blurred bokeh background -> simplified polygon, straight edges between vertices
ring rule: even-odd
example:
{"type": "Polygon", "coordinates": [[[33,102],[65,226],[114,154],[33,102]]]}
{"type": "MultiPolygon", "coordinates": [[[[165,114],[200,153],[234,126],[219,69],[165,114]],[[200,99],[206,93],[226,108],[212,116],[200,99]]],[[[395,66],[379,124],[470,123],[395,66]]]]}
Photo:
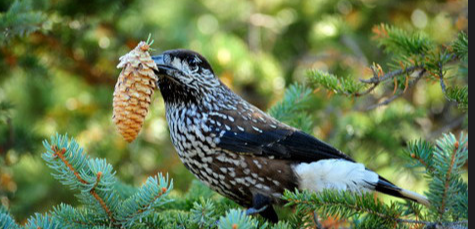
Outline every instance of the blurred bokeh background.
{"type": "MultiPolygon", "coordinates": [[[[12,9],[13,0],[0,0],[0,203],[8,207],[19,222],[35,212],[44,212],[60,202],[75,204],[74,194],[53,179],[41,158],[43,140],[58,132],[75,137],[91,156],[105,158],[112,164],[123,181],[138,186],[149,176],[159,172],[170,173],[177,191],[186,191],[193,177],[180,162],[169,139],[163,104],[159,91],[155,94],[151,112],[138,139],[128,145],[117,132],[112,122],[112,94],[119,71],[116,67],[119,58],[151,34],[156,54],[168,49],[185,48],[200,52],[208,59],[223,82],[252,103],[265,110],[280,100],[287,85],[297,82],[305,83],[306,71],[310,69],[326,70],[339,75],[350,75],[363,78],[372,77],[368,68],[374,61],[386,67],[391,56],[382,52],[373,40],[372,27],[385,22],[410,31],[422,30],[440,44],[446,44],[454,39],[461,30],[468,30],[468,0],[172,0],[90,0],[86,1],[54,0],[19,1],[20,9],[12,9]],[[20,30],[13,30],[15,23],[20,30]]],[[[355,99],[330,95],[323,91],[315,91],[310,111],[314,124],[313,134],[332,144],[385,175],[396,183],[420,191],[426,189],[418,174],[406,169],[402,157],[407,141],[418,139],[434,139],[449,131],[457,132],[468,129],[468,117],[445,99],[439,85],[420,82],[415,88],[389,106],[371,111],[364,111],[364,107],[376,103],[387,87],[366,97],[355,99]]]]}

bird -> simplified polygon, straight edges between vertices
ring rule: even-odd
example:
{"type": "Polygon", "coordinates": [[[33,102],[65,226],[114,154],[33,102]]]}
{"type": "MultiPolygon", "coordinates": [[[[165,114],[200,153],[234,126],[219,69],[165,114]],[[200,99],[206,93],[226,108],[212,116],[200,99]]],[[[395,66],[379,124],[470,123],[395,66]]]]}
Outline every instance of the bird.
{"type": "Polygon", "coordinates": [[[181,49],[167,51],[152,57],[157,67],[155,73],[158,77],[157,84],[164,101],[170,137],[180,159],[188,170],[198,179],[213,190],[246,208],[246,215],[260,215],[271,222],[278,222],[278,217],[273,206],[285,204],[282,197],[285,190],[307,190],[313,192],[319,192],[328,189],[361,193],[374,191],[409,200],[428,206],[430,201],[424,196],[397,186],[329,144],[311,135],[277,120],[251,104],[235,93],[220,80],[205,57],[194,51],[181,49]]]}

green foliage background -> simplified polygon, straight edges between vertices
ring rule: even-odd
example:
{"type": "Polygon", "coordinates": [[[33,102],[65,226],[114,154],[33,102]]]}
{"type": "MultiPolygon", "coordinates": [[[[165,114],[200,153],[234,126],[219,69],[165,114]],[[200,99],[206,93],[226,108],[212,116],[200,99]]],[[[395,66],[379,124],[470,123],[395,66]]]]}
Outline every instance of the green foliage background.
{"type": "MultiPolygon", "coordinates": [[[[119,71],[116,67],[119,58],[151,33],[156,54],[168,49],[183,48],[192,49],[206,56],[221,79],[239,94],[265,111],[281,99],[288,85],[295,83],[307,84],[307,70],[312,69],[327,71],[335,75],[354,80],[373,77],[369,67],[376,61],[384,70],[394,66],[392,53],[383,53],[374,39],[373,27],[382,23],[393,25],[408,31],[420,31],[439,45],[448,45],[457,38],[459,31],[468,31],[468,0],[270,0],[155,0],[85,1],[25,0],[21,1],[1,0],[0,8],[0,205],[6,206],[18,221],[22,222],[35,212],[43,212],[60,203],[77,205],[72,192],[53,179],[41,156],[44,151],[41,142],[57,132],[73,135],[92,157],[105,158],[116,169],[118,177],[127,183],[139,186],[150,176],[162,171],[174,179],[174,193],[186,192],[194,178],[180,162],[169,140],[163,103],[158,92],[139,139],[129,145],[118,134],[112,122],[112,93],[119,71]]],[[[294,124],[337,147],[398,184],[419,192],[428,189],[417,170],[406,169],[403,157],[407,142],[418,139],[435,139],[447,132],[468,131],[468,113],[458,108],[458,103],[447,100],[439,84],[423,80],[388,106],[367,111],[366,108],[391,95],[393,85],[380,86],[374,93],[360,98],[333,95],[325,90],[305,91],[312,96],[303,104],[296,104],[295,112],[307,112],[299,119],[293,119],[294,124]]],[[[468,87],[468,57],[465,66],[447,69],[447,84],[468,87]]],[[[284,121],[287,114],[277,114],[284,121]]],[[[292,106],[284,101],[279,106],[292,106]]]]}

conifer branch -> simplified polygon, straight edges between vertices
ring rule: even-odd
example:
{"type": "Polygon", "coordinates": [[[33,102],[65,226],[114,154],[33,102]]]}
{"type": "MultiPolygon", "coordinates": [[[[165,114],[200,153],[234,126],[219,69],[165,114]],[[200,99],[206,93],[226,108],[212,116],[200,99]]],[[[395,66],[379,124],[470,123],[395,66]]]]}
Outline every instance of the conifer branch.
{"type": "Polygon", "coordinates": [[[39,229],[58,229],[66,227],[62,222],[58,220],[54,220],[54,218],[47,214],[43,215],[38,213],[36,213],[31,217],[29,218],[27,224],[26,223],[26,228],[39,229]]]}
{"type": "Polygon", "coordinates": [[[200,228],[207,228],[212,227],[212,225],[216,223],[217,218],[216,217],[215,206],[213,202],[208,199],[207,200],[201,199],[200,198],[200,202],[194,202],[193,205],[193,209],[191,210],[192,218],[195,222],[197,222],[200,228]]]}
{"type": "Polygon", "coordinates": [[[58,206],[54,207],[50,214],[53,215],[53,219],[55,219],[59,221],[66,222],[73,225],[73,227],[83,227],[81,228],[90,227],[98,227],[101,225],[96,221],[97,216],[93,214],[95,213],[83,208],[78,209],[63,203],[58,206]]]}
{"type": "Polygon", "coordinates": [[[456,102],[458,105],[459,109],[466,111],[468,111],[468,101],[469,97],[468,86],[465,86],[461,88],[456,86],[452,87],[450,87],[446,89],[445,95],[448,100],[456,102]]]}
{"type": "Polygon", "coordinates": [[[45,140],[44,145],[47,150],[42,156],[48,164],[48,166],[54,170],[53,176],[59,180],[64,184],[70,186],[73,190],[77,190],[81,191],[78,196],[85,204],[97,207],[102,210],[109,221],[113,223],[117,221],[114,216],[114,211],[117,201],[117,195],[107,186],[112,186],[115,182],[112,171],[112,167],[103,160],[98,160],[90,159],[83,153],[83,149],[73,140],[69,141],[68,137],[57,135],[51,139],[51,144],[45,140]]]}
{"type": "Polygon", "coordinates": [[[160,173],[156,177],[149,177],[145,183],[135,194],[131,196],[123,202],[120,206],[118,210],[119,214],[118,218],[122,226],[129,227],[139,220],[150,214],[152,210],[152,208],[161,206],[171,201],[163,199],[169,194],[169,192],[173,187],[172,183],[169,182],[168,177],[164,178],[160,173]]]}
{"type": "MultiPolygon", "coordinates": [[[[74,168],[65,157],[64,155],[66,151],[66,149],[64,148],[60,149],[55,145],[50,148],[55,152],[52,156],[59,157],[60,159],[65,165],[75,176],[79,182],[86,185],[89,183],[88,182],[82,178],[78,172],[74,168]]],[[[103,199],[97,193],[95,189],[97,186],[99,182],[102,175],[102,173],[98,173],[97,176],[97,180],[94,184],[92,189],[89,192],[98,202],[103,209],[107,214],[108,215],[111,222],[115,222],[117,220],[115,220],[111,211],[103,199]]]]}
{"type": "MultiPolygon", "coordinates": [[[[429,185],[430,190],[427,194],[436,212],[436,215],[439,220],[445,220],[457,212],[469,211],[463,207],[459,208],[458,199],[452,197],[457,196],[463,197],[456,193],[463,193],[468,191],[468,186],[461,180],[462,167],[468,159],[468,150],[466,145],[468,141],[468,137],[462,134],[458,140],[453,134],[445,135],[445,136],[437,141],[437,147],[434,148],[433,154],[433,166],[436,168],[434,172],[429,174],[432,180],[429,185]]],[[[464,199],[463,201],[468,201],[468,199],[464,199]]]]}
{"type": "Polygon", "coordinates": [[[436,169],[433,164],[433,156],[434,146],[431,144],[427,142],[422,140],[417,140],[419,141],[410,142],[408,143],[407,152],[410,157],[411,158],[416,160],[411,160],[412,164],[416,167],[421,167],[425,168],[426,172],[430,174],[433,174],[436,170],[436,169]]]}
{"type": "Polygon", "coordinates": [[[347,96],[351,96],[358,95],[360,91],[364,89],[365,85],[363,83],[350,79],[337,76],[326,72],[315,70],[308,71],[307,75],[310,85],[314,88],[319,88],[320,85],[334,93],[343,94],[347,96]]]}
{"type": "Polygon", "coordinates": [[[307,110],[310,105],[309,103],[311,99],[312,92],[309,88],[300,85],[294,84],[289,87],[286,91],[282,100],[270,108],[269,111],[270,115],[279,120],[288,124],[296,127],[308,133],[312,132],[311,131],[312,125],[313,122],[308,113],[307,110]]]}
{"type": "Polygon", "coordinates": [[[82,149],[74,140],[70,140],[65,136],[57,135],[51,138],[51,144],[45,140],[44,145],[47,150],[42,156],[54,171],[53,176],[73,189],[81,191],[78,197],[85,204],[84,208],[74,208],[68,205],[60,205],[51,212],[52,217],[60,222],[64,221],[82,227],[105,226],[117,228],[127,228],[131,227],[141,220],[154,214],[153,209],[157,208],[171,202],[171,199],[166,199],[173,186],[171,181],[160,174],[154,177],[149,177],[145,183],[141,188],[132,190],[128,188],[128,192],[135,192],[132,194],[125,194],[125,200],[120,199],[118,193],[117,188],[122,187],[117,185],[112,166],[102,159],[90,159],[84,154],[82,149]],[[96,213],[105,211],[105,215],[96,213]]]}
{"type": "Polygon", "coordinates": [[[307,209],[311,211],[315,211],[320,212],[323,216],[327,217],[331,216],[343,219],[348,219],[354,216],[364,214],[369,214],[384,219],[387,223],[391,224],[395,223],[399,215],[395,206],[387,206],[378,200],[371,194],[364,194],[360,195],[348,192],[338,192],[330,190],[327,190],[320,193],[310,193],[306,191],[301,192],[296,190],[295,193],[287,191],[284,194],[284,200],[288,201],[288,206],[296,206],[301,209],[307,209]]]}
{"type": "Polygon", "coordinates": [[[33,32],[41,29],[43,24],[46,20],[46,15],[41,12],[31,10],[32,4],[31,0],[15,0],[8,10],[4,13],[0,13],[0,45],[4,45],[11,39],[16,36],[23,36],[29,34],[33,32]]]}
{"type": "Polygon", "coordinates": [[[457,56],[459,58],[464,61],[467,61],[469,57],[469,39],[468,34],[462,31],[462,32],[459,33],[458,38],[453,44],[452,47],[454,52],[457,56]]]}
{"type": "Polygon", "coordinates": [[[395,81],[393,96],[377,104],[370,106],[365,110],[371,110],[378,107],[387,105],[403,95],[421,79],[423,78],[425,73],[431,73],[426,78],[432,81],[438,81],[447,100],[458,102],[460,109],[468,110],[468,90],[461,90],[455,87],[451,91],[447,86],[445,80],[445,76],[447,72],[443,70],[450,64],[461,64],[460,62],[468,59],[468,35],[462,32],[449,50],[443,46],[437,47],[434,41],[421,33],[409,33],[401,29],[383,24],[380,26],[376,26],[373,30],[376,35],[376,39],[380,47],[386,52],[391,54],[394,64],[390,64],[395,70],[385,74],[380,65],[376,64],[370,67],[373,75],[370,79],[362,79],[355,81],[348,77],[340,77],[324,72],[316,70],[309,71],[308,76],[310,84],[313,88],[323,87],[331,92],[342,94],[351,97],[361,97],[370,94],[386,81],[393,80],[395,81]],[[411,81],[408,76],[420,70],[418,77],[411,81]],[[405,76],[404,80],[401,76],[405,76]]]}
{"type": "Polygon", "coordinates": [[[394,95],[388,99],[382,102],[368,107],[366,110],[372,110],[379,107],[384,106],[389,104],[398,98],[403,95],[408,88],[412,88],[424,75],[427,72],[423,69],[419,74],[417,78],[412,81],[405,87],[404,91],[398,93],[394,95]]]}
{"type": "Polygon", "coordinates": [[[454,144],[454,151],[452,154],[450,162],[450,165],[447,172],[445,176],[445,181],[443,193],[442,203],[441,203],[438,212],[439,210],[439,217],[443,218],[442,217],[446,211],[446,203],[450,186],[451,179],[453,168],[454,170],[454,165],[456,161],[457,153],[459,146],[460,143],[457,140],[454,144]]]}
{"type": "Polygon", "coordinates": [[[263,229],[268,227],[267,223],[262,224],[264,225],[259,225],[259,223],[255,218],[247,216],[244,211],[232,209],[226,213],[226,216],[224,216],[219,219],[218,228],[221,229],[263,229]]]}
{"type": "Polygon", "coordinates": [[[0,204],[0,228],[17,229],[21,228],[19,226],[12,217],[4,206],[0,204]]]}
{"type": "Polygon", "coordinates": [[[298,211],[313,212],[318,212],[326,217],[336,217],[343,220],[366,215],[367,225],[374,225],[379,222],[379,227],[388,228],[396,228],[401,224],[406,224],[414,226],[418,225],[422,225],[426,228],[439,228],[456,229],[468,225],[468,221],[446,222],[433,222],[407,218],[403,217],[402,209],[393,204],[388,206],[376,199],[370,194],[362,194],[346,192],[337,192],[329,190],[319,193],[313,193],[296,191],[293,193],[287,190],[284,194],[284,199],[288,202],[287,206],[296,206],[298,211]]]}
{"type": "Polygon", "coordinates": [[[60,159],[68,169],[72,172],[79,182],[84,183],[82,184],[87,184],[87,183],[79,174],[73,167],[69,162],[64,156],[66,149],[65,148],[59,149],[57,149],[59,148],[55,145],[50,148],[54,151],[53,157],[59,157],[60,159]]]}
{"type": "Polygon", "coordinates": [[[376,85],[399,76],[404,75],[410,74],[418,70],[424,70],[423,66],[412,66],[405,68],[393,71],[380,76],[374,66],[372,66],[371,69],[373,73],[373,77],[369,79],[365,80],[366,79],[360,79],[360,82],[367,84],[376,84],[376,85]]]}

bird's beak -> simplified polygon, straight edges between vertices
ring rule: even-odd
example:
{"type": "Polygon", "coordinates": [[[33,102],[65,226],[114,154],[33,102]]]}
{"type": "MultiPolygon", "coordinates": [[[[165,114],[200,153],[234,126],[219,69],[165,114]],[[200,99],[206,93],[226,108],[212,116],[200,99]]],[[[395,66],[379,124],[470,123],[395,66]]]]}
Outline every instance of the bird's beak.
{"type": "Polygon", "coordinates": [[[175,79],[175,76],[182,73],[181,72],[179,69],[178,69],[165,63],[164,58],[164,54],[160,54],[162,55],[152,56],[152,57],[157,67],[158,71],[155,71],[155,74],[159,77],[163,77],[168,79],[178,84],[180,83],[175,79]]]}
{"type": "Polygon", "coordinates": [[[174,72],[178,71],[179,70],[175,68],[166,64],[164,61],[164,55],[162,54],[163,55],[152,56],[152,58],[154,61],[158,69],[158,74],[161,75],[165,75],[172,76],[174,72]]]}

